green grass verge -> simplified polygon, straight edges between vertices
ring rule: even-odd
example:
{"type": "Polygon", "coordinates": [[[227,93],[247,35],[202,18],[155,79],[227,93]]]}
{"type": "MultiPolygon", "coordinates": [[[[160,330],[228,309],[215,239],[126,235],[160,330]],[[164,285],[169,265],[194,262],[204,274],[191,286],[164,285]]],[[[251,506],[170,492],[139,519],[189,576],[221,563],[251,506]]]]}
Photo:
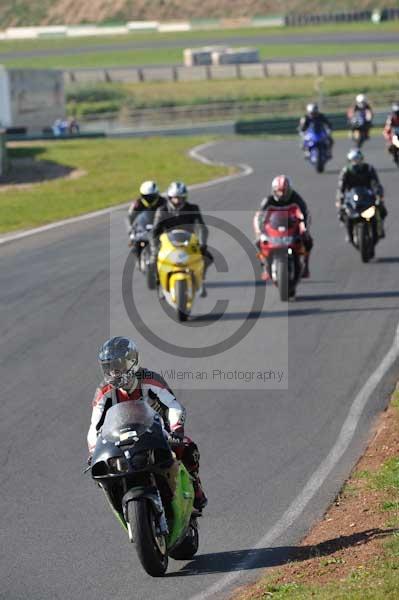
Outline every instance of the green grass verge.
{"type": "Polygon", "coordinates": [[[4,233],[9,231],[37,226],[122,203],[136,196],[140,183],[146,179],[156,179],[163,190],[171,180],[182,179],[189,184],[208,180],[230,172],[229,168],[206,165],[188,158],[187,153],[190,148],[212,138],[206,137],[186,138],[152,138],[136,140],[74,140],[62,142],[41,142],[25,144],[10,148],[10,159],[32,157],[36,160],[44,160],[86,171],[86,175],[76,179],[60,179],[34,185],[29,188],[9,189],[0,191],[0,232],[4,233]]]}
{"type": "MultiPolygon", "coordinates": [[[[94,52],[59,55],[50,55],[35,57],[9,57],[2,53],[1,60],[7,67],[32,68],[101,68],[154,65],[182,64],[184,43],[180,48],[167,48],[131,49],[117,50],[105,48],[94,52]]],[[[321,57],[345,57],[358,52],[368,59],[372,54],[385,53],[398,54],[398,44],[394,43],[314,43],[255,45],[259,49],[261,60],[283,58],[290,60],[313,57],[317,59],[321,57]]]]}
{"type": "MultiPolygon", "coordinates": [[[[268,576],[261,585],[256,600],[264,600],[271,598],[275,600],[333,600],[397,600],[399,596],[399,532],[393,532],[384,543],[382,555],[365,566],[361,566],[353,570],[347,578],[321,585],[303,584],[294,582],[282,584],[276,583],[276,577],[268,576]]],[[[389,513],[390,519],[385,526],[389,528],[399,528],[399,457],[394,457],[387,460],[377,472],[361,471],[354,474],[360,479],[365,479],[370,487],[383,491],[385,500],[381,505],[381,511],[389,513]]],[[[342,559],[333,557],[321,560],[321,566],[342,561],[342,559]]],[[[399,410],[399,390],[394,393],[391,404],[399,410]]],[[[343,493],[348,493],[344,486],[343,493]]],[[[253,594],[252,600],[256,599],[253,594]]]]}
{"type": "Polygon", "coordinates": [[[71,38],[60,38],[24,40],[0,41],[0,52],[2,56],[7,53],[22,52],[37,50],[66,50],[76,48],[89,48],[93,46],[108,46],[116,44],[180,40],[183,48],[191,41],[199,42],[209,40],[209,38],[216,38],[222,41],[227,38],[256,37],[262,36],[266,39],[272,39],[279,36],[305,35],[307,36],[327,33],[332,34],[369,32],[382,34],[399,31],[399,21],[392,21],[376,25],[369,23],[329,25],[275,28],[265,27],[255,27],[236,29],[215,29],[187,32],[165,33],[156,33],[138,32],[130,34],[114,36],[103,36],[71,38]]]}

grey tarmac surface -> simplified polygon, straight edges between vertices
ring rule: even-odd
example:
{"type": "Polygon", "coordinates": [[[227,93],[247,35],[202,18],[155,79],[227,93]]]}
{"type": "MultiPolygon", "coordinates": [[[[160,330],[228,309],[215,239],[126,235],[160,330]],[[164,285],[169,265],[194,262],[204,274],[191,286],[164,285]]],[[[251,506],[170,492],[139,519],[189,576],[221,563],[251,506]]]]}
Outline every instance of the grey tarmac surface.
{"type": "MultiPolygon", "coordinates": [[[[171,562],[165,579],[151,579],[142,571],[133,548],[112,515],[99,489],[82,472],[87,452],[85,442],[90,414],[90,402],[99,374],[95,359],[99,344],[125,322],[116,296],[111,293],[110,265],[126,259],[123,215],[118,213],[109,221],[105,218],[80,223],[0,247],[0,369],[1,383],[0,454],[2,458],[0,598],[6,600],[102,600],[113,598],[190,600],[226,575],[240,570],[250,554],[252,560],[236,583],[255,577],[261,567],[279,564],[328,505],[364,447],[374,417],[383,408],[398,371],[397,364],[369,400],[350,449],[294,525],[273,546],[251,551],[285,511],[333,446],[354,397],[391,346],[399,315],[399,207],[396,196],[398,172],[384,152],[382,138],[372,140],[365,148],[366,157],[378,168],[385,186],[390,225],[373,262],[364,266],[355,250],[344,242],[344,233],[336,221],[334,199],[337,176],[350,141],[337,140],[334,158],[323,175],[318,175],[303,161],[297,141],[256,141],[233,139],[206,150],[207,157],[234,163],[244,162],[254,166],[254,175],[190,194],[207,211],[216,209],[222,217],[241,209],[243,232],[252,240],[251,218],[275,173],[288,172],[312,210],[315,245],[311,265],[312,279],[299,285],[297,301],[287,308],[279,302],[275,288],[267,289],[265,303],[251,333],[231,353],[208,359],[217,367],[227,368],[267,362],[288,336],[288,389],[230,389],[222,386],[173,384],[188,410],[187,433],[199,442],[202,456],[202,477],[210,501],[200,527],[200,548],[195,561],[171,562]],[[119,220],[121,237],[114,236],[119,220]]],[[[209,273],[209,298],[194,305],[195,323],[202,324],[199,316],[219,298],[227,298],[231,303],[220,323],[227,330],[242,323],[256,289],[246,257],[231,243],[225,250],[234,267],[218,276],[212,266],[209,273]]],[[[151,312],[150,325],[161,335],[206,346],[221,330],[216,320],[206,327],[185,327],[168,320],[138,274],[133,285],[138,308],[151,312]]],[[[159,369],[184,367],[196,361],[166,355],[160,365],[160,351],[147,343],[131,324],[127,332],[141,341],[143,364],[159,369]]],[[[217,234],[209,241],[218,244],[217,234]]]]}
{"type": "MultiPolygon", "coordinates": [[[[278,44],[291,45],[310,43],[324,44],[340,43],[351,44],[355,46],[359,43],[395,43],[399,41],[399,33],[391,32],[360,32],[313,34],[309,27],[309,33],[297,35],[259,35],[249,36],[241,35],[222,38],[216,34],[208,33],[203,37],[190,40],[179,39],[178,35],[173,39],[165,40],[157,39],[156,33],[151,41],[140,40],[138,35],[137,40],[119,43],[97,44],[90,46],[78,46],[78,39],[74,48],[63,48],[43,49],[24,51],[2,52],[0,43],[0,60],[33,57],[79,55],[99,52],[131,50],[136,49],[198,47],[206,45],[256,45],[274,45],[278,44]]],[[[293,56],[296,51],[293,47],[293,56]]]]}

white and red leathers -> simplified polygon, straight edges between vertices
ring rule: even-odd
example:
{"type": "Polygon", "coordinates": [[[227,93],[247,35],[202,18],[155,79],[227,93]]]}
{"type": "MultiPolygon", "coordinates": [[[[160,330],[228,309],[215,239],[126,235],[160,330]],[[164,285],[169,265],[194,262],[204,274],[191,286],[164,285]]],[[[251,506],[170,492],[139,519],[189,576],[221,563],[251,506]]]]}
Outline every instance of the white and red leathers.
{"type": "Polygon", "coordinates": [[[109,407],[116,403],[131,400],[138,400],[142,398],[148,401],[149,405],[160,414],[164,421],[165,426],[170,432],[183,437],[184,433],[184,425],[186,412],[184,407],[179,403],[161,375],[146,369],[139,369],[137,376],[137,384],[135,388],[129,392],[121,388],[116,388],[109,384],[101,384],[97,389],[93,401],[93,407],[90,426],[87,438],[89,452],[92,453],[95,447],[98,433],[104,421],[105,414],[109,407]]]}
{"type": "Polygon", "coordinates": [[[388,145],[390,146],[394,129],[399,127],[399,116],[393,113],[387,117],[383,132],[384,137],[388,145]]]}
{"type": "Polygon", "coordinates": [[[113,404],[126,401],[145,399],[149,404],[162,418],[164,422],[165,429],[172,434],[174,439],[173,448],[178,459],[182,461],[193,478],[195,497],[194,507],[201,509],[206,505],[207,500],[202,488],[198,472],[200,455],[197,445],[188,437],[184,435],[184,427],[186,415],[186,410],[178,401],[162,376],[156,372],[141,368],[136,373],[137,380],[136,385],[129,392],[121,388],[117,388],[110,384],[101,384],[97,389],[93,401],[93,405],[90,428],[87,436],[87,440],[90,456],[95,448],[98,434],[104,422],[106,412],[113,404]]]}

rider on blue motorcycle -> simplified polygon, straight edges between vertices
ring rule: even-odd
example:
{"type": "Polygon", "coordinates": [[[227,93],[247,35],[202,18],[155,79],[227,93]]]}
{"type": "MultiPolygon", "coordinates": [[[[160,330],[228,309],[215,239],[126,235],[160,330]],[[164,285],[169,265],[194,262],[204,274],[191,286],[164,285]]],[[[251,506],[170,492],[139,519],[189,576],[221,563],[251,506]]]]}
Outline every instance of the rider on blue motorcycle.
{"type": "MultiPolygon", "coordinates": [[[[324,113],[319,112],[318,104],[314,103],[309,103],[306,108],[306,113],[300,120],[298,130],[303,138],[310,126],[323,127],[327,134],[329,158],[332,158],[332,152],[333,140],[331,135],[332,127],[331,123],[324,113]]],[[[305,155],[307,158],[307,151],[304,145],[304,140],[301,148],[305,151],[305,155]]]]}

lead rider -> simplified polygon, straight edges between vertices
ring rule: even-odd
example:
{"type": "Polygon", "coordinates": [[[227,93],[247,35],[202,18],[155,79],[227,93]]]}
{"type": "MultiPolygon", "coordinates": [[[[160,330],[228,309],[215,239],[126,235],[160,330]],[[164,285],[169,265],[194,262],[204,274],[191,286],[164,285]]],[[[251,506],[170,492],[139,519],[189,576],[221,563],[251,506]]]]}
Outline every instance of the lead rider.
{"type": "Polygon", "coordinates": [[[182,461],[192,477],[195,492],[194,507],[200,511],[207,505],[207,499],[203,490],[199,476],[199,464],[200,454],[197,446],[191,439],[184,435],[184,426],[186,414],[186,410],[178,401],[162,376],[155,372],[140,367],[138,350],[134,342],[127,337],[113,337],[104,343],[100,350],[98,358],[103,374],[103,381],[97,389],[94,397],[90,428],[87,437],[89,452],[89,465],[96,445],[97,437],[103,424],[107,410],[114,404],[126,401],[137,401],[144,398],[154,410],[162,417],[165,428],[169,435],[172,447],[178,459],[182,461]]]}

